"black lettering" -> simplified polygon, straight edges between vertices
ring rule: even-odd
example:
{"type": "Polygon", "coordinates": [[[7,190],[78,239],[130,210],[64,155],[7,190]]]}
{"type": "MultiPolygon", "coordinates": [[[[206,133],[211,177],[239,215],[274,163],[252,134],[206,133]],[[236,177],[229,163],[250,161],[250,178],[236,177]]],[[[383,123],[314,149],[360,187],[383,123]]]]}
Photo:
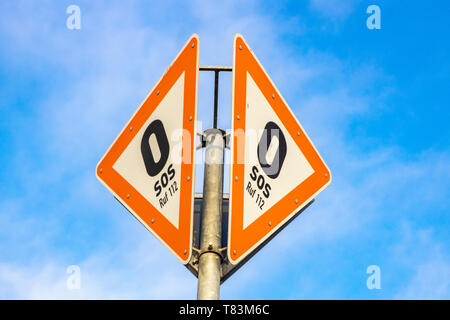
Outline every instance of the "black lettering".
{"type": "Polygon", "coordinates": [[[267,183],[265,186],[265,191],[264,189],[263,194],[267,199],[270,195],[271,186],[267,183]]]}
{"type": "Polygon", "coordinates": [[[154,190],[156,191],[156,196],[158,197],[161,193],[162,189],[160,185],[159,186],[159,181],[157,181],[154,186],[154,190]]]}
{"type": "Polygon", "coordinates": [[[253,181],[256,181],[258,174],[259,171],[257,167],[255,166],[253,166],[252,171],[252,173],[250,173],[250,176],[253,181]]]}
{"type": "Polygon", "coordinates": [[[170,181],[174,178],[175,174],[175,170],[173,168],[173,164],[170,164],[168,168],[168,172],[170,181]]]}
{"type": "Polygon", "coordinates": [[[164,188],[167,186],[169,179],[168,181],[168,177],[166,173],[163,173],[161,177],[161,183],[163,188],[164,188]]]}
{"type": "Polygon", "coordinates": [[[258,188],[262,190],[263,189],[265,184],[265,180],[263,176],[264,175],[260,175],[257,180],[257,184],[258,188]]]}

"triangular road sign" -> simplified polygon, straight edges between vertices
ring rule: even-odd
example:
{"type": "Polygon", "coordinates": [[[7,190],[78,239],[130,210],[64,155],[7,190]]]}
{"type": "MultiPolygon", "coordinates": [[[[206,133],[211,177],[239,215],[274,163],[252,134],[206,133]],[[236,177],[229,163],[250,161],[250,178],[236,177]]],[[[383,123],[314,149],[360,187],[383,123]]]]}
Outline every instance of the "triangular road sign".
{"type": "Polygon", "coordinates": [[[97,166],[96,176],[132,214],[173,252],[177,258],[185,264],[191,259],[192,237],[195,148],[197,108],[197,97],[199,62],[199,37],[195,33],[185,45],[157,84],[151,91],[112,144],[97,166]]]}
{"type": "Polygon", "coordinates": [[[232,127],[233,136],[231,150],[232,162],[230,174],[230,198],[228,244],[228,257],[232,264],[237,264],[279,229],[307,204],[331,182],[331,173],[291,110],[241,35],[237,34],[234,39],[233,60],[232,127]]]}

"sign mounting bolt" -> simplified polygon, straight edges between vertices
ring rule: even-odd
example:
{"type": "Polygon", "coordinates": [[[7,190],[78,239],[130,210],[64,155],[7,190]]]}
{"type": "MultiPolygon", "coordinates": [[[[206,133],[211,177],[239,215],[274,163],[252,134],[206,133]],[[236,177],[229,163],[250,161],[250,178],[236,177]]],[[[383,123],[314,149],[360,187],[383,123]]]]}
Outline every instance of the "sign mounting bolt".
{"type": "Polygon", "coordinates": [[[193,120],[192,119],[192,116],[189,116],[189,121],[193,120]]]}
{"type": "Polygon", "coordinates": [[[238,181],[238,176],[235,176],[235,181],[238,181]]]}
{"type": "Polygon", "coordinates": [[[194,48],[195,47],[195,43],[192,43],[191,47],[194,48]]]}
{"type": "Polygon", "coordinates": [[[274,99],[275,98],[275,94],[272,94],[272,98],[274,99]]]}
{"type": "Polygon", "coordinates": [[[153,219],[152,218],[151,223],[154,223],[155,220],[153,219]]]}
{"type": "Polygon", "coordinates": [[[239,45],[239,49],[242,50],[243,49],[241,45],[239,45]]]}
{"type": "Polygon", "coordinates": [[[103,171],[102,167],[101,169],[100,167],[100,173],[104,172],[103,171]]]}
{"type": "Polygon", "coordinates": [[[190,181],[190,176],[188,176],[187,179],[187,181],[190,181]]]}
{"type": "Polygon", "coordinates": [[[298,199],[297,200],[296,198],[295,203],[298,204],[298,199]]]}
{"type": "Polygon", "coordinates": [[[160,92],[159,93],[159,89],[156,93],[158,96],[160,92]]]}
{"type": "Polygon", "coordinates": [[[127,200],[130,196],[128,193],[126,196],[127,200]]]}
{"type": "Polygon", "coordinates": [[[271,226],[272,226],[272,223],[269,221],[268,225],[271,226]]]}
{"type": "Polygon", "coordinates": [[[238,114],[237,116],[237,120],[240,120],[240,116],[238,114]]]}
{"type": "Polygon", "coordinates": [[[236,255],[236,250],[235,251],[234,249],[233,254],[236,255]]]}
{"type": "Polygon", "coordinates": [[[130,127],[129,130],[132,131],[132,129],[134,128],[130,127]]]}
{"type": "Polygon", "coordinates": [[[298,130],[297,135],[300,136],[300,131],[299,132],[298,130]]]}
{"type": "Polygon", "coordinates": [[[184,253],[185,254],[187,254],[187,250],[185,248],[184,253]]]}

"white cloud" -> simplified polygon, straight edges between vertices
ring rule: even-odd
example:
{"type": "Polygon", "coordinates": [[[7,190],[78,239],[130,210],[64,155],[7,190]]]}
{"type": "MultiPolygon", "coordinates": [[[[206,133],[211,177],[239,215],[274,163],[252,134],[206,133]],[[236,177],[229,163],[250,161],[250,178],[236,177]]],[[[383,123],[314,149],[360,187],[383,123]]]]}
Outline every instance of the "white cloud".
{"type": "Polygon", "coordinates": [[[414,275],[407,286],[400,291],[394,298],[399,299],[450,299],[450,261],[446,260],[434,259],[421,264],[417,267],[414,275]]]}
{"type": "Polygon", "coordinates": [[[408,274],[407,281],[401,284],[399,289],[394,296],[395,299],[450,299],[450,258],[446,246],[447,244],[435,239],[435,232],[432,228],[424,229],[418,227],[414,228],[411,222],[404,221],[401,225],[400,233],[402,236],[399,242],[393,245],[389,251],[396,265],[403,266],[403,272],[408,274]]]}
{"type": "Polygon", "coordinates": [[[196,279],[190,272],[181,265],[174,263],[175,258],[170,257],[165,253],[166,249],[161,246],[150,247],[141,243],[131,249],[121,247],[108,252],[92,252],[88,258],[75,264],[79,266],[81,271],[81,288],[70,290],[66,285],[69,275],[65,272],[68,266],[75,262],[49,260],[25,265],[14,263],[0,263],[0,298],[19,299],[172,299],[194,298],[196,293],[196,279]]]}

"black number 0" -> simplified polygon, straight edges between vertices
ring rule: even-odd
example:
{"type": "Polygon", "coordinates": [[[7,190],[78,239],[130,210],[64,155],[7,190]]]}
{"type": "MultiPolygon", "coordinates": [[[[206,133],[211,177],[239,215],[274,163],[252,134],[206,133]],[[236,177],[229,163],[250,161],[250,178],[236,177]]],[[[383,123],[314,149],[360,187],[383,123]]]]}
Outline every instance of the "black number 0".
{"type": "Polygon", "coordinates": [[[169,143],[165,129],[163,123],[159,120],[154,120],[146,129],[142,138],[141,143],[141,151],[145,165],[147,173],[152,177],[156,176],[164,167],[167,161],[169,154],[169,143]],[[161,156],[158,162],[155,162],[153,154],[149,144],[149,137],[154,133],[159,147],[161,156]]]}
{"type": "Polygon", "coordinates": [[[287,147],[285,137],[282,131],[278,125],[270,120],[266,125],[262,136],[258,144],[257,150],[259,162],[263,170],[267,175],[268,177],[273,179],[277,178],[279,174],[286,156],[287,151],[287,147]],[[278,149],[273,160],[271,164],[268,164],[266,160],[267,151],[274,136],[278,137],[279,144],[278,149]]]}

